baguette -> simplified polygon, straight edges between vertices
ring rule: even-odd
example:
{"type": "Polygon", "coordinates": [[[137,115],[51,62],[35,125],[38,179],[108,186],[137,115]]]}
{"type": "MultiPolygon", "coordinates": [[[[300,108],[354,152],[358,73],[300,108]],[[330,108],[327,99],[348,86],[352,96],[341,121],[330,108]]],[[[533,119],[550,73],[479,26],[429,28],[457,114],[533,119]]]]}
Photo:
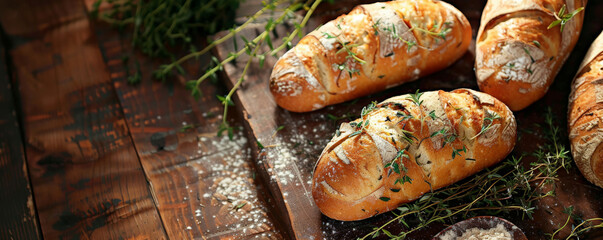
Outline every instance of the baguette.
{"type": "Polygon", "coordinates": [[[576,76],[573,81],[570,94],[568,112],[568,127],[572,153],[575,161],[582,174],[590,181],[599,187],[603,187],[603,88],[603,33],[601,33],[591,46],[585,58],[582,63],[576,76]]]}
{"type": "Polygon", "coordinates": [[[363,219],[395,209],[398,205],[415,200],[425,193],[451,184],[499,162],[513,149],[516,139],[516,123],[512,112],[503,103],[487,94],[467,89],[458,89],[452,92],[436,91],[421,94],[397,96],[363,109],[361,118],[349,123],[343,123],[333,138],[324,149],[314,169],[312,191],[315,202],[324,215],[334,219],[348,221],[363,219]]]}
{"type": "Polygon", "coordinates": [[[584,12],[580,11],[565,24],[562,33],[559,25],[548,29],[549,24],[557,20],[556,15],[565,6],[565,14],[585,6],[587,0],[528,0],[524,1],[494,0],[489,0],[483,12],[476,42],[476,60],[475,65],[478,84],[480,90],[497,98],[509,106],[510,110],[517,111],[523,109],[544,96],[565,61],[576,43],[583,23],[584,12]]]}
{"type": "Polygon", "coordinates": [[[471,28],[467,19],[459,10],[444,2],[429,0],[402,0],[356,6],[350,13],[327,23],[305,36],[297,45],[282,56],[274,66],[270,79],[270,89],[277,104],[290,111],[305,112],[319,109],[326,106],[342,102],[414,80],[449,66],[465,53],[471,41],[471,28]]]}

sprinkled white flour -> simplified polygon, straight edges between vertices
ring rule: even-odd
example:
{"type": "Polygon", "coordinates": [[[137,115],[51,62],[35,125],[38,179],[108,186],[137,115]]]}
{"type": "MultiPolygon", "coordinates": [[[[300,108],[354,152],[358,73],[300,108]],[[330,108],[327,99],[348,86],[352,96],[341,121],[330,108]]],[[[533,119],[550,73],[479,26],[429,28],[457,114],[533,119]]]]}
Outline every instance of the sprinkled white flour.
{"type": "MultiPolygon", "coordinates": [[[[531,84],[532,88],[539,88],[545,85],[548,77],[551,72],[551,67],[555,65],[556,59],[548,60],[545,55],[544,51],[535,46],[518,42],[510,42],[505,44],[500,43],[486,52],[482,51],[478,51],[476,55],[477,73],[478,81],[482,81],[492,76],[498,70],[494,77],[505,82],[514,81],[531,84]],[[492,54],[498,50],[498,53],[492,54]]],[[[512,21],[503,23],[497,28],[503,28],[503,25],[507,25],[512,24],[512,21]]]]}
{"type": "Polygon", "coordinates": [[[266,153],[266,158],[272,162],[271,167],[266,170],[271,173],[272,179],[279,182],[280,184],[285,185],[293,183],[299,185],[311,180],[311,174],[303,174],[299,171],[306,168],[300,166],[311,165],[316,161],[310,153],[315,153],[319,154],[329,139],[321,136],[329,135],[326,123],[311,129],[303,130],[292,136],[292,138],[284,139],[278,134],[269,141],[275,143],[270,147],[265,149],[266,153]],[[307,175],[309,179],[302,179],[302,175],[307,175]]]}
{"type": "MultiPolygon", "coordinates": [[[[247,237],[251,233],[260,233],[274,228],[267,215],[267,209],[259,200],[258,193],[254,181],[254,174],[249,166],[252,160],[251,150],[248,145],[248,141],[244,136],[243,130],[234,134],[232,141],[228,136],[216,137],[200,137],[197,144],[200,150],[212,149],[208,151],[202,151],[202,157],[198,160],[201,164],[209,162],[209,156],[213,159],[223,159],[223,164],[213,162],[206,171],[198,170],[201,178],[209,177],[214,179],[212,186],[207,188],[204,193],[199,193],[199,197],[202,197],[201,202],[210,204],[214,210],[212,218],[220,219],[221,224],[214,229],[206,229],[205,233],[207,238],[216,238],[237,233],[247,237]]],[[[200,206],[195,211],[195,217],[202,218],[204,212],[208,210],[207,206],[200,206]]],[[[273,237],[273,233],[265,232],[263,236],[269,238],[273,237]]]]}
{"type": "Polygon", "coordinates": [[[498,224],[495,228],[486,229],[476,228],[472,228],[468,229],[460,236],[456,235],[455,231],[448,231],[445,235],[440,237],[440,239],[445,240],[512,240],[512,237],[509,231],[508,232],[502,224],[498,224]]]}

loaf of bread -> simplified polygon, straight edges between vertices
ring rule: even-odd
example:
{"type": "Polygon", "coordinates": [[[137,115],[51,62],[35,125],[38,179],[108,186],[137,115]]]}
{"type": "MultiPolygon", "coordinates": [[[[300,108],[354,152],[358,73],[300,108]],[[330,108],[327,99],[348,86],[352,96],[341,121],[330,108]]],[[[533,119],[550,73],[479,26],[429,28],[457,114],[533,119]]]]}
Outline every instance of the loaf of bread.
{"type": "Polygon", "coordinates": [[[277,104],[288,110],[296,112],[305,112],[314,110],[372,93],[410,81],[442,69],[452,64],[466,52],[471,41],[471,30],[469,22],[459,10],[444,2],[432,0],[401,0],[357,6],[349,13],[327,23],[302,38],[297,45],[282,56],[274,66],[270,79],[270,89],[277,104]]]}
{"type": "Polygon", "coordinates": [[[575,161],[580,170],[587,179],[599,187],[603,187],[603,34],[602,32],[591,46],[586,56],[581,65],[577,74],[572,83],[568,111],[568,127],[572,153],[575,161]]]}
{"type": "Polygon", "coordinates": [[[425,193],[454,183],[502,160],[512,151],[516,140],[516,123],[513,114],[505,104],[487,94],[467,89],[458,89],[452,92],[436,91],[419,94],[397,96],[363,109],[361,118],[349,123],[343,123],[333,138],[324,149],[314,169],[312,191],[315,202],[324,215],[337,220],[359,220],[395,209],[398,205],[415,200],[425,193]]]}
{"type": "Polygon", "coordinates": [[[544,96],[577,41],[582,27],[584,10],[579,12],[564,23],[548,28],[556,19],[561,9],[565,8],[561,15],[570,13],[585,6],[587,0],[527,0],[523,1],[507,0],[488,0],[482,15],[481,22],[476,41],[476,59],[475,66],[477,79],[480,90],[493,96],[508,105],[511,110],[516,111],[523,109],[544,96]],[[563,24],[563,32],[560,31],[563,24]]]}

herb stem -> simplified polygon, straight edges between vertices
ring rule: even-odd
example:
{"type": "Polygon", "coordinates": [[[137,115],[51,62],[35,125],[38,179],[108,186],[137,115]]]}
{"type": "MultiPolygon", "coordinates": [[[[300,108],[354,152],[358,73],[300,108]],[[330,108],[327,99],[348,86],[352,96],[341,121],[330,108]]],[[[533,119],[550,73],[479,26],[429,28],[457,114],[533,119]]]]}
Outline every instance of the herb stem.
{"type": "MultiPolygon", "coordinates": [[[[172,32],[174,28],[175,28],[177,24],[187,20],[188,16],[183,16],[179,18],[177,18],[175,19],[170,26],[167,31],[166,34],[173,38],[179,37],[184,38],[184,36],[182,33],[174,35],[172,32]]],[[[186,1],[180,9],[178,14],[176,15],[180,15],[184,13],[185,11],[190,5],[191,0],[186,0],[186,1]]],[[[214,4],[215,0],[211,0],[208,4],[207,2],[205,6],[214,4]]]]}
{"type": "Polygon", "coordinates": [[[467,211],[471,211],[486,210],[495,210],[508,209],[525,210],[525,208],[521,206],[500,206],[498,207],[482,207],[472,208],[467,211]]]}
{"type": "Polygon", "coordinates": [[[418,213],[420,212],[420,210],[416,210],[414,211],[410,211],[403,214],[399,215],[395,218],[387,222],[383,225],[379,227],[374,229],[373,231],[362,237],[357,240],[363,240],[372,235],[376,233],[390,224],[398,220],[399,219],[411,214],[418,213]]]}
{"type": "MultiPolygon", "coordinates": [[[[228,40],[244,29],[250,24],[272,7],[278,6],[280,4],[285,1],[277,1],[270,5],[267,5],[253,15],[246,21],[238,27],[232,30],[226,35],[217,40],[212,42],[207,46],[201,50],[196,52],[190,53],[170,64],[162,70],[164,74],[172,70],[175,66],[180,64],[194,57],[200,56],[208,52],[216,46],[228,40]]],[[[238,55],[243,54],[239,50],[238,55]]],[[[209,74],[204,74],[205,77],[209,76],[209,74]]]]}
{"type": "Polygon", "coordinates": [[[251,57],[250,55],[240,77],[235,85],[230,90],[228,94],[225,98],[223,102],[224,108],[222,123],[223,125],[227,125],[227,117],[228,107],[228,102],[230,102],[233,94],[240,86],[244,80],[245,79],[245,75],[253,59],[253,57],[257,52],[261,45],[261,41],[260,39],[260,43],[256,45],[252,55],[251,57]]]}
{"type": "MultiPolygon", "coordinates": [[[[322,1],[323,0],[316,0],[312,5],[304,17],[302,21],[299,25],[300,25],[300,28],[296,28],[290,35],[285,38],[284,42],[289,42],[294,36],[298,34],[298,33],[307,23],[310,17],[313,13],[317,7],[322,1]]],[[[271,55],[274,55],[285,48],[286,44],[281,45],[270,52],[271,55]]]]}
{"type": "Polygon", "coordinates": [[[575,230],[589,222],[598,221],[603,221],[603,218],[593,218],[582,222],[572,229],[572,231],[568,237],[567,239],[568,239],[575,234],[579,234],[586,231],[590,230],[592,228],[603,228],[603,223],[597,224],[599,225],[591,226],[577,231],[575,230]]]}
{"type": "Polygon", "coordinates": [[[110,24],[123,25],[134,22],[134,18],[133,17],[127,18],[122,20],[109,17],[109,16],[102,15],[98,17],[100,18],[100,19],[110,24]]]}
{"type": "Polygon", "coordinates": [[[553,233],[551,236],[551,240],[554,240],[554,236],[567,226],[567,225],[569,222],[571,218],[571,211],[570,214],[569,213],[567,218],[566,221],[563,226],[558,229],[554,232],[553,233]]]}
{"type": "Polygon", "coordinates": [[[133,36],[132,45],[134,45],[137,41],[138,34],[140,27],[141,24],[140,23],[139,18],[142,4],[137,4],[136,12],[135,17],[136,18],[134,22],[134,32],[133,36]]]}
{"type": "MultiPolygon", "coordinates": [[[[250,45],[254,45],[259,46],[259,41],[265,39],[268,34],[277,26],[274,24],[267,29],[251,41],[245,47],[234,54],[232,54],[221,62],[220,62],[219,66],[222,66],[232,61],[245,52],[249,51],[250,45]]],[[[208,70],[206,73],[196,80],[195,87],[198,87],[203,81],[216,72],[221,68],[215,67],[208,70]]],[[[192,57],[193,54],[196,54],[204,51],[205,49],[200,51],[195,53],[192,53],[184,57],[169,65],[166,69],[171,68],[170,65],[174,64],[174,66],[182,61],[186,60],[188,56],[192,57]]],[[[212,44],[218,44],[226,40],[226,36],[215,41],[211,44],[206,49],[212,47],[212,44]]],[[[286,10],[275,22],[282,22],[287,15],[287,11],[286,10]]],[[[323,0],[317,0],[310,10],[307,12],[309,13],[315,9],[318,5],[315,3],[319,3],[323,0]]],[[[227,36],[236,34],[238,28],[229,33],[227,36]]],[[[286,45],[287,41],[281,45],[282,46],[286,45]]],[[[252,58],[256,55],[254,52],[253,56],[249,56],[252,58]]],[[[309,14],[305,16],[309,18],[309,14]]],[[[238,87],[234,87],[235,91],[238,87]]]]}

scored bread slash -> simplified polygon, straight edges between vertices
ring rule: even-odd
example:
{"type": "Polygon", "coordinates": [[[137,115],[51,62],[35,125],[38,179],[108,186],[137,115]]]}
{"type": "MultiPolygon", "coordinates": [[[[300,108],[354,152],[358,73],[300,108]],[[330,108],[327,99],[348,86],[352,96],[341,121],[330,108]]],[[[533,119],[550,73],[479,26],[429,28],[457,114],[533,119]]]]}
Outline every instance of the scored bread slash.
{"type": "Polygon", "coordinates": [[[458,89],[452,92],[436,91],[403,95],[388,99],[378,104],[372,104],[364,108],[360,118],[348,123],[343,123],[338,132],[325,147],[315,166],[312,187],[312,194],[317,205],[323,214],[334,219],[347,221],[363,219],[395,209],[398,205],[415,200],[427,192],[444,187],[469,176],[504,159],[513,149],[516,139],[516,123],[513,114],[506,105],[489,95],[469,89],[458,89]]]}

